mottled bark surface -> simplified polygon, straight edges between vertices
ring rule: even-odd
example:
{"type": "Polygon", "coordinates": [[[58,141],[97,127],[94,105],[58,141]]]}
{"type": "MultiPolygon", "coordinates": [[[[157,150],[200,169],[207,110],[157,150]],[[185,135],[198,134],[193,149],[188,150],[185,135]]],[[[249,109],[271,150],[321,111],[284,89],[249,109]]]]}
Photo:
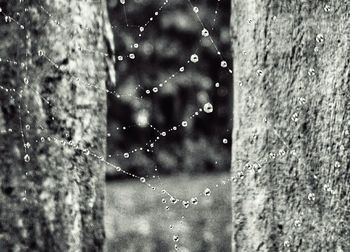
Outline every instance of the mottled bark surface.
{"type": "Polygon", "coordinates": [[[349,18],[350,4],[346,1],[328,1],[232,0],[232,26],[234,58],[234,120],[233,143],[233,175],[238,177],[233,186],[233,228],[232,247],[235,251],[350,251],[349,193],[349,171],[350,159],[349,138],[350,116],[349,39],[350,23],[349,18]]]}
{"type": "Polygon", "coordinates": [[[3,60],[0,64],[1,87],[0,94],[0,157],[0,251],[102,251],[104,238],[103,219],[104,179],[104,167],[102,162],[90,153],[98,153],[103,159],[105,152],[106,138],[106,84],[108,77],[108,62],[113,52],[105,46],[110,36],[104,1],[44,1],[1,1],[0,6],[5,14],[13,17],[19,24],[13,21],[9,23],[1,22],[0,56],[3,60]],[[26,150],[31,160],[25,163],[23,141],[30,143],[31,147],[26,150]],[[3,62],[5,59],[15,59],[17,64],[3,62]],[[25,138],[21,137],[20,117],[25,138]],[[24,125],[30,125],[29,130],[24,125]],[[91,150],[89,154],[84,149],[91,150]]]}

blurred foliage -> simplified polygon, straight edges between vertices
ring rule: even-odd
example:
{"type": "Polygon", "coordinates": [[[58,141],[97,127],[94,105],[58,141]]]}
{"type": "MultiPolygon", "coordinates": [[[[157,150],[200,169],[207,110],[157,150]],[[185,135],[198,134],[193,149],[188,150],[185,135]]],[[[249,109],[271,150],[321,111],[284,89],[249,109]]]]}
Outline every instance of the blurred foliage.
{"type": "MultiPolygon", "coordinates": [[[[124,60],[116,62],[117,76],[117,93],[131,93],[134,97],[123,96],[119,98],[109,95],[108,129],[111,134],[108,140],[108,151],[112,162],[122,166],[126,170],[143,176],[152,173],[156,167],[158,173],[169,174],[179,172],[198,173],[206,171],[216,171],[229,170],[230,162],[230,142],[223,145],[222,138],[230,139],[232,119],[232,75],[220,66],[221,59],[209,38],[201,35],[202,27],[188,1],[184,0],[172,0],[165,5],[158,15],[153,15],[164,2],[157,0],[130,0],[123,4],[115,0],[109,0],[109,13],[115,37],[116,55],[124,55],[124,60]],[[146,121],[160,131],[164,131],[186,120],[200,107],[209,100],[214,105],[214,112],[210,114],[202,114],[189,122],[189,126],[172,132],[157,142],[152,152],[139,151],[125,159],[121,156],[116,157],[116,153],[123,153],[141,147],[151,139],[156,138],[160,134],[149,127],[127,127],[124,131],[121,127],[133,125],[146,121]],[[177,72],[177,76],[164,85],[158,92],[145,95],[144,90],[151,89],[177,72]],[[198,54],[200,61],[195,64],[185,64],[193,53],[198,54]],[[145,27],[142,37],[138,37],[141,26],[145,27]],[[178,73],[179,66],[185,66],[185,72],[178,73]],[[135,59],[125,58],[131,53],[135,53],[135,59]],[[220,82],[220,88],[215,87],[216,82],[220,82]],[[140,46],[136,48],[132,47],[136,42],[140,46]],[[154,18],[146,27],[150,17],[154,18]]],[[[191,2],[200,9],[199,15],[225,60],[232,65],[229,32],[230,9],[230,1],[201,0],[191,2]],[[214,22],[216,9],[217,14],[214,22]]]]}
{"type": "Polygon", "coordinates": [[[184,177],[175,176],[161,180],[164,187],[177,197],[188,200],[193,196],[193,192],[200,193],[209,185],[216,182],[222,184],[211,191],[211,196],[207,197],[203,196],[198,197],[198,205],[191,204],[189,208],[185,209],[179,201],[176,205],[171,203],[166,195],[156,192],[137,181],[120,182],[107,184],[105,225],[107,234],[106,251],[141,252],[156,252],[175,251],[175,245],[179,246],[177,251],[188,252],[203,252],[207,251],[216,252],[222,252],[231,251],[231,204],[230,183],[223,185],[220,181],[221,176],[184,177]],[[180,238],[176,243],[173,238],[174,234],[180,238]],[[162,203],[163,198],[168,202],[162,203]],[[164,208],[170,206],[169,211],[164,208]]]}

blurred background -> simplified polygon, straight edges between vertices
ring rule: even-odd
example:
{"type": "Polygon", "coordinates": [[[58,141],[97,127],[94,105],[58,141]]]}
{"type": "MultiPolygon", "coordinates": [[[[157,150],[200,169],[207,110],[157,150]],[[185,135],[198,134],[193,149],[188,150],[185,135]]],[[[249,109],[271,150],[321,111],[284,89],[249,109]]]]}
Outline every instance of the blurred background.
{"type": "Polygon", "coordinates": [[[178,0],[108,0],[109,14],[114,34],[116,53],[117,86],[115,89],[120,96],[108,95],[108,156],[110,162],[133,174],[144,177],[161,185],[182,198],[191,198],[210,186],[214,187],[211,197],[206,197],[196,205],[184,210],[181,204],[173,205],[167,210],[169,198],[152,191],[139,181],[109,168],[106,175],[107,183],[106,213],[107,251],[212,251],[230,251],[230,228],[231,220],[230,185],[216,186],[224,184],[230,168],[232,113],[232,75],[221,65],[222,57],[230,67],[232,63],[230,40],[230,0],[204,0],[198,1],[178,0]],[[190,120],[191,116],[208,101],[213,105],[213,112],[209,114],[202,113],[190,120]],[[188,126],[169,132],[174,126],[181,125],[182,120],[188,122],[188,126]],[[168,133],[151,146],[152,141],[163,131],[168,133]],[[199,16],[210,36],[203,35],[203,26],[195,15],[199,16]],[[198,55],[198,63],[188,62],[193,54],[198,55]]]}

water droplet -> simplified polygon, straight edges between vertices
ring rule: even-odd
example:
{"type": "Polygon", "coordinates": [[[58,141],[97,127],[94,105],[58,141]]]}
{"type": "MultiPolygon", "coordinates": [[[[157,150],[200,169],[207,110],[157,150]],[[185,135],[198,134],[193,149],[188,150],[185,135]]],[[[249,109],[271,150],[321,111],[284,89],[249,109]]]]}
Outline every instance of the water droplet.
{"type": "Polygon", "coordinates": [[[294,113],[291,118],[292,121],[297,122],[298,122],[299,118],[299,117],[298,113],[294,113]]]}
{"type": "Polygon", "coordinates": [[[315,69],[314,68],[310,68],[308,71],[308,75],[310,76],[314,76],[315,74],[315,69]]]}
{"type": "Polygon", "coordinates": [[[179,236],[178,235],[174,235],[173,238],[174,241],[177,242],[179,241],[179,236]]]}
{"type": "Polygon", "coordinates": [[[41,58],[44,54],[45,53],[41,50],[40,51],[39,49],[38,54],[41,58]]]}
{"type": "Polygon", "coordinates": [[[124,158],[127,158],[125,159],[129,158],[130,154],[129,156],[129,153],[124,153],[124,158]]]}
{"type": "Polygon", "coordinates": [[[191,62],[196,63],[197,63],[199,59],[197,54],[193,54],[193,56],[192,54],[190,58],[191,62]]]}
{"type": "Polygon", "coordinates": [[[322,34],[318,34],[316,37],[316,41],[319,43],[323,43],[324,41],[324,36],[322,34]]]}
{"type": "Polygon", "coordinates": [[[182,121],[181,125],[184,127],[187,127],[188,124],[187,121],[182,121]]]}
{"type": "Polygon", "coordinates": [[[145,183],[146,181],[147,180],[143,177],[141,177],[140,180],[141,183],[145,183]]]}
{"type": "Polygon", "coordinates": [[[25,154],[24,159],[25,162],[29,162],[30,160],[30,156],[27,154],[25,154]]]}
{"type": "Polygon", "coordinates": [[[260,76],[263,74],[263,71],[260,69],[257,70],[257,75],[260,76]]]}
{"type": "Polygon", "coordinates": [[[227,62],[223,60],[223,62],[222,60],[220,64],[222,68],[226,68],[227,66],[227,62]]]}
{"type": "MultiPolygon", "coordinates": [[[[238,176],[242,181],[244,179],[245,175],[243,171],[239,171],[241,172],[238,172],[238,176]]],[[[247,168],[250,169],[250,168],[251,167],[247,168]]]]}
{"type": "Polygon", "coordinates": [[[229,143],[228,142],[228,139],[224,138],[223,138],[222,142],[225,144],[229,143]]]}
{"type": "Polygon", "coordinates": [[[336,161],[334,165],[336,169],[337,168],[340,168],[341,166],[340,162],[338,161],[336,161]]]}
{"type": "Polygon", "coordinates": [[[324,8],[325,13],[326,12],[330,12],[331,10],[331,6],[329,5],[325,5],[324,8]]]}
{"type": "Polygon", "coordinates": [[[204,109],[204,112],[208,113],[212,113],[213,112],[213,108],[212,104],[208,102],[209,103],[204,104],[203,111],[204,109]]]}
{"type": "Polygon", "coordinates": [[[176,204],[178,200],[176,198],[172,197],[170,199],[171,203],[176,204]]]}
{"type": "Polygon", "coordinates": [[[30,125],[28,123],[26,126],[25,124],[25,129],[28,130],[30,130],[30,125]]]}
{"type": "Polygon", "coordinates": [[[207,187],[204,191],[204,195],[206,196],[210,196],[211,192],[212,191],[208,188],[207,187]]]}
{"type": "Polygon", "coordinates": [[[261,165],[259,163],[255,163],[253,166],[255,171],[259,173],[259,171],[260,173],[262,168],[261,165]]]}
{"type": "Polygon", "coordinates": [[[202,36],[206,37],[209,36],[209,31],[207,29],[203,28],[202,33],[201,31],[202,36]]]}
{"type": "Polygon", "coordinates": [[[199,12],[199,8],[195,6],[194,8],[193,6],[193,10],[196,14],[197,13],[199,12]]]}
{"type": "Polygon", "coordinates": [[[189,206],[189,201],[182,201],[182,205],[186,208],[190,207],[189,206]]]}
{"type": "Polygon", "coordinates": [[[308,196],[308,200],[310,201],[314,201],[315,199],[315,194],[313,193],[309,193],[308,196]]]}
{"type": "Polygon", "coordinates": [[[191,202],[193,205],[197,205],[198,203],[198,198],[197,197],[193,197],[192,199],[191,197],[191,202]]]}

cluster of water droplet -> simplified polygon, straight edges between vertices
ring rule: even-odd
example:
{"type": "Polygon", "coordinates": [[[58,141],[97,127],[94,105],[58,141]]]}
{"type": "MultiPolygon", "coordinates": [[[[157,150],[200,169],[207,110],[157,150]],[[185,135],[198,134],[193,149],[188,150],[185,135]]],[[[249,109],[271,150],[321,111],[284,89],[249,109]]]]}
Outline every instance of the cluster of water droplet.
{"type": "MultiPolygon", "coordinates": [[[[32,131],[30,124],[26,124],[21,127],[24,151],[23,160],[26,165],[30,166],[32,159],[30,153],[32,145],[36,143],[55,144],[61,145],[65,148],[79,149],[83,155],[98,159],[105,164],[114,168],[117,172],[121,172],[129,176],[139,179],[140,183],[144,184],[154,190],[160,190],[162,194],[168,195],[171,205],[176,205],[179,201],[186,210],[191,205],[196,206],[200,201],[201,196],[207,197],[211,195],[211,191],[208,187],[199,195],[194,196],[187,199],[181,199],[172,195],[167,191],[159,187],[151,185],[152,181],[146,177],[140,177],[124,170],[120,167],[108,162],[103,156],[90,150],[90,149],[79,144],[52,136],[43,136],[31,143],[27,141],[26,135],[32,131]]],[[[117,156],[121,156],[125,159],[129,159],[132,154],[138,151],[152,151],[159,140],[167,136],[172,132],[187,127],[191,120],[198,116],[203,112],[209,114],[214,111],[214,107],[211,102],[207,102],[186,119],[181,121],[167,130],[159,130],[147,122],[141,123],[152,128],[159,134],[156,138],[151,140],[143,146],[134,149],[124,153],[117,154],[117,156]]],[[[62,20],[58,20],[55,16],[42,6],[39,7],[41,11],[38,15],[46,15],[53,24],[65,29],[75,29],[74,34],[91,30],[85,27],[72,28],[62,20]]],[[[49,52],[45,51],[39,47],[37,55],[33,55],[41,58],[56,69],[63,72],[68,73],[66,66],[57,64],[50,56],[49,52]]],[[[155,86],[149,90],[145,90],[145,94],[157,93],[163,87],[179,74],[185,71],[185,65],[178,67],[178,72],[171,75],[161,83],[155,86]]],[[[134,60],[137,56],[137,50],[142,42],[140,40],[130,45],[135,51],[129,53],[125,55],[119,55],[116,57],[117,61],[122,61],[126,59],[134,60]]],[[[141,38],[147,27],[163,10],[164,6],[168,4],[168,0],[165,0],[163,4],[145,24],[139,27],[139,32],[138,37],[141,38]]],[[[4,13],[0,7],[0,12],[4,17],[6,22],[17,24],[20,29],[26,30],[24,26],[17,21],[15,17],[12,17],[4,13]]],[[[92,49],[77,46],[76,49],[82,53],[93,53],[100,54],[104,57],[109,57],[108,53],[102,52],[92,49]]],[[[84,86],[88,88],[99,88],[93,84],[80,82],[79,76],[71,75],[75,85],[84,86]]],[[[222,57],[214,43],[209,32],[209,28],[205,28],[203,24],[203,28],[200,32],[203,38],[210,38],[216,49],[219,56],[222,57]]],[[[4,59],[0,58],[0,63],[6,63],[16,65],[20,64],[26,66],[27,62],[21,63],[14,59],[4,59]]],[[[199,62],[200,58],[198,54],[194,53],[189,56],[188,64],[195,64],[199,62]]],[[[106,93],[113,94],[118,98],[125,96],[135,96],[132,94],[120,94],[113,90],[105,90],[106,93]]],[[[10,90],[0,85],[0,89],[8,93],[12,93],[21,99],[21,97],[16,89],[10,90]]],[[[34,90],[41,100],[50,105],[55,106],[53,102],[46,99],[38,91],[34,90]]],[[[31,81],[28,77],[24,77],[23,82],[27,88],[33,89],[31,85],[31,81]]],[[[193,6],[193,11],[196,15],[197,19],[202,23],[198,15],[200,11],[198,7],[193,6]]],[[[222,68],[227,68],[227,62],[221,58],[220,64],[222,68]]],[[[131,126],[127,125],[119,128],[127,131],[131,126]]],[[[179,235],[174,235],[174,242],[179,242],[179,235]]],[[[127,3],[123,0],[119,2],[125,7],[127,3]]],[[[12,133],[13,129],[8,129],[5,133],[12,133]]],[[[224,138],[222,143],[227,144],[228,140],[224,138]]],[[[214,87],[219,88],[220,84],[217,82],[214,87]]],[[[215,17],[219,13],[215,9],[215,17]]],[[[170,205],[165,208],[170,211],[170,205]]],[[[28,32],[25,38],[29,39],[28,32]]],[[[50,118],[54,121],[54,115],[50,118]]],[[[108,132],[107,137],[112,135],[108,132]]],[[[167,202],[164,198],[162,202],[167,202]]],[[[44,132],[44,128],[40,128],[44,132]]],[[[231,181],[230,177],[227,181],[231,181]]],[[[27,110],[28,114],[31,111],[27,110]]],[[[23,118],[24,123],[26,118],[23,118]]],[[[220,186],[217,183],[216,187],[220,186]]]]}
{"type": "MultiPolygon", "coordinates": [[[[137,179],[143,184],[149,187],[154,191],[159,191],[167,196],[171,204],[165,206],[165,210],[170,210],[172,205],[177,205],[179,201],[183,208],[188,209],[197,206],[201,201],[201,197],[211,197],[212,191],[209,187],[204,189],[199,195],[194,195],[188,199],[181,199],[176,197],[161,187],[152,185],[152,180],[148,176],[142,177],[135,175],[124,170],[120,167],[108,162],[101,154],[94,153],[88,148],[64,139],[58,139],[52,136],[43,136],[36,142],[45,142],[47,139],[47,144],[58,144],[68,148],[80,149],[84,155],[101,160],[107,165],[113,167],[117,171],[137,179]]],[[[117,154],[125,159],[129,159],[132,154],[138,151],[152,151],[155,145],[160,139],[165,137],[172,132],[187,127],[190,120],[199,115],[203,111],[207,114],[211,114],[214,110],[213,104],[209,101],[187,118],[167,130],[159,130],[146,122],[141,124],[151,127],[158,132],[157,138],[151,140],[143,146],[136,148],[128,152],[117,154]]],[[[124,55],[117,55],[117,61],[122,61],[126,59],[134,60],[137,56],[137,50],[142,42],[140,40],[148,25],[153,22],[155,18],[159,16],[164,7],[169,1],[165,0],[159,8],[148,20],[145,24],[139,26],[138,41],[130,45],[134,51],[124,55]]],[[[200,11],[199,7],[193,6],[190,0],[188,0],[195,16],[202,26],[200,33],[203,38],[210,39],[220,59],[220,66],[231,74],[232,72],[227,62],[222,56],[211,37],[211,32],[209,27],[205,27],[199,15],[200,11]]],[[[254,172],[258,173],[261,171],[263,164],[258,162],[246,162],[241,170],[231,177],[223,180],[221,184],[224,185],[229,182],[236,181],[245,178],[247,172],[254,172]]],[[[23,128],[21,125],[21,134],[23,141],[23,145],[24,151],[23,160],[28,166],[32,160],[28,151],[33,143],[26,142],[25,131],[29,132],[32,129],[28,123],[23,128]]],[[[185,71],[185,64],[178,67],[178,72],[170,75],[167,79],[149,89],[145,90],[145,94],[158,93],[162,87],[163,87],[179,74],[185,71]]],[[[14,23],[22,30],[26,30],[25,26],[17,21],[19,14],[13,17],[7,14],[6,15],[0,7],[0,14],[3,16],[6,23],[14,23]]],[[[55,68],[64,71],[64,67],[55,63],[45,51],[39,48],[37,55],[45,60],[55,68]]],[[[283,157],[288,153],[295,156],[295,151],[280,149],[278,152],[269,152],[268,159],[273,160],[279,157],[283,157]]],[[[57,25],[65,29],[69,29],[69,25],[65,25],[57,19],[43,7],[41,6],[42,12],[46,15],[57,25]]],[[[111,56],[107,53],[80,47],[75,48],[83,53],[98,53],[105,57],[111,56]]],[[[189,56],[188,64],[195,64],[202,60],[200,55],[194,53],[189,56]]],[[[14,59],[4,59],[0,58],[0,63],[4,63],[18,65],[22,63],[14,59]]],[[[0,90],[12,95],[16,95],[20,98],[18,91],[5,88],[0,85],[0,90]]],[[[316,42],[320,45],[326,42],[324,34],[317,34],[315,38],[316,42]]],[[[293,112],[290,118],[295,123],[299,123],[301,115],[297,112],[293,112]]],[[[309,192],[306,197],[309,202],[313,202],[317,200],[317,196],[313,192],[309,192]]],[[[108,93],[112,93],[118,98],[125,96],[133,96],[133,94],[127,94],[123,95],[118,93],[114,90],[104,90],[108,93]]],[[[178,234],[174,234],[173,239],[177,250],[180,239],[178,234]]],[[[297,218],[294,222],[294,227],[299,228],[302,224],[302,218],[297,218]]],[[[311,67],[307,73],[310,78],[316,75],[316,70],[311,67]]],[[[74,76],[77,85],[83,85],[87,87],[95,86],[87,83],[80,83],[78,78],[74,76]]],[[[330,185],[327,184],[323,186],[326,192],[334,193],[330,185]]],[[[264,76],[264,69],[258,69],[256,72],[257,77],[264,76]]],[[[30,80],[26,77],[22,80],[26,86],[30,89],[30,80]]],[[[305,98],[299,97],[299,104],[303,106],[306,102],[305,98]]],[[[341,161],[335,161],[334,168],[341,168],[341,161]]],[[[283,247],[291,247],[289,240],[284,240],[283,247]]],[[[331,12],[331,6],[325,5],[324,12],[331,12]]],[[[36,92],[45,103],[52,104],[37,92],[36,92]]],[[[0,134],[11,134],[13,130],[8,129],[0,134]]],[[[222,144],[228,144],[229,140],[226,138],[222,138],[222,144]]],[[[127,4],[125,0],[119,0],[123,7],[127,4]]],[[[167,199],[162,197],[162,203],[167,204],[167,199]]],[[[122,126],[121,129],[126,130],[131,126],[122,126]]],[[[215,83],[216,88],[220,88],[220,82],[215,83]]],[[[248,23],[255,22],[249,18],[248,23]]],[[[215,19],[217,14],[217,10],[215,10],[215,19]]],[[[240,82],[241,87],[244,82],[240,82]]],[[[87,30],[85,27],[80,29],[87,30]]],[[[174,228],[171,224],[170,229],[174,228]]],[[[126,19],[127,27],[129,25],[126,19]]],[[[220,186],[217,183],[215,187],[220,186]]]]}

